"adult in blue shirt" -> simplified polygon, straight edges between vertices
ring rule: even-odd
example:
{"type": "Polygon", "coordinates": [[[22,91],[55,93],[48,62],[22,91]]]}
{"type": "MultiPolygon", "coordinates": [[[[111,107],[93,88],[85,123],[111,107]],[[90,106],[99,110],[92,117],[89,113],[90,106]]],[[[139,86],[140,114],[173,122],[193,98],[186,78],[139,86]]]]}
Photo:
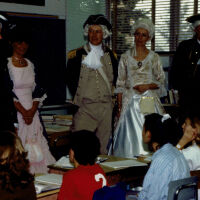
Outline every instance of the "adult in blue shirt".
{"type": "Polygon", "coordinates": [[[188,177],[190,176],[190,172],[188,164],[184,157],[175,146],[178,142],[180,134],[180,130],[176,122],[177,121],[172,120],[168,114],[162,116],[156,113],[145,116],[145,120],[143,128],[143,132],[142,134],[144,142],[148,144],[150,148],[154,151],[152,158],[152,162],[148,171],[144,179],[142,191],[139,193],[138,200],[167,200],[168,189],[168,185],[171,181],[188,177]]]}

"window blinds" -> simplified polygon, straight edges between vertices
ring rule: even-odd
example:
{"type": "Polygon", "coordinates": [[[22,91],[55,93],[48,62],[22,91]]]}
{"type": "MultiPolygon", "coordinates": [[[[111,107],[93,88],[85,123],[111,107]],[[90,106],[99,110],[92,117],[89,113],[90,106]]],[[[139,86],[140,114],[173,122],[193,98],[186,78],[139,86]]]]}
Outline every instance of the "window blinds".
{"type": "Polygon", "coordinates": [[[185,40],[191,38],[193,34],[190,28],[190,25],[185,19],[199,11],[200,13],[200,8],[198,8],[198,0],[140,0],[110,0],[110,11],[111,21],[114,26],[114,30],[113,41],[112,39],[114,49],[119,55],[124,52],[133,45],[134,40],[133,35],[130,34],[132,24],[140,17],[148,17],[152,19],[155,23],[155,37],[147,46],[152,49],[158,52],[171,52],[175,51],[180,41],[185,40]]]}

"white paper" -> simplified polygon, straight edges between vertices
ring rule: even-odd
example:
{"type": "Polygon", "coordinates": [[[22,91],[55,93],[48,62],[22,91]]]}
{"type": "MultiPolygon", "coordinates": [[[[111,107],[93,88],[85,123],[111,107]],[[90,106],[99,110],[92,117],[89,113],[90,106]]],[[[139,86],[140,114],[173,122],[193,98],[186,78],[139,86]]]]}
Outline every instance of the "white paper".
{"type": "Polygon", "coordinates": [[[123,160],[121,161],[105,162],[101,163],[102,166],[105,166],[116,169],[121,168],[131,167],[138,166],[145,166],[148,164],[134,160],[123,160]]]}
{"type": "Polygon", "coordinates": [[[36,193],[39,194],[42,192],[53,190],[61,188],[59,187],[61,186],[50,184],[44,183],[40,183],[36,182],[33,184],[35,185],[36,193]]]}
{"type": "Polygon", "coordinates": [[[39,176],[36,176],[35,178],[35,182],[38,183],[44,183],[56,185],[61,186],[62,182],[63,175],[50,173],[48,174],[43,175],[39,176]]]}
{"type": "Polygon", "coordinates": [[[70,164],[69,157],[65,156],[61,157],[54,165],[55,166],[67,168],[74,168],[74,166],[71,162],[70,164]]]}

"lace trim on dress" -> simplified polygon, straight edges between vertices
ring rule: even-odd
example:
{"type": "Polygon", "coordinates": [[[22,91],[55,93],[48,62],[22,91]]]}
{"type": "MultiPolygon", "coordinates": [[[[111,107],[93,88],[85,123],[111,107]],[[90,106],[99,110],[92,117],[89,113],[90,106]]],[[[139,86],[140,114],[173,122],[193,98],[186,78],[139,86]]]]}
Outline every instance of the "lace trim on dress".
{"type": "Polygon", "coordinates": [[[46,93],[40,98],[34,98],[33,101],[39,101],[39,103],[38,107],[41,108],[43,106],[43,102],[47,97],[46,93]]]}

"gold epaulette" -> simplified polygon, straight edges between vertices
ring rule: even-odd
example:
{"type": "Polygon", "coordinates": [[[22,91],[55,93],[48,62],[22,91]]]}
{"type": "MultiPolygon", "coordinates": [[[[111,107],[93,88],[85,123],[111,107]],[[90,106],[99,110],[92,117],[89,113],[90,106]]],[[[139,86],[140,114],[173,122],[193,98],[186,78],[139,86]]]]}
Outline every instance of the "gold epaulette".
{"type": "Polygon", "coordinates": [[[75,49],[68,52],[67,57],[68,59],[72,59],[72,58],[76,57],[77,50],[81,49],[82,47],[75,49]]]}
{"type": "Polygon", "coordinates": [[[71,59],[75,57],[76,55],[76,51],[78,50],[77,49],[69,51],[67,55],[68,59],[71,59]]]}
{"type": "Polygon", "coordinates": [[[117,60],[117,55],[114,51],[113,54],[114,56],[117,60]]]}

